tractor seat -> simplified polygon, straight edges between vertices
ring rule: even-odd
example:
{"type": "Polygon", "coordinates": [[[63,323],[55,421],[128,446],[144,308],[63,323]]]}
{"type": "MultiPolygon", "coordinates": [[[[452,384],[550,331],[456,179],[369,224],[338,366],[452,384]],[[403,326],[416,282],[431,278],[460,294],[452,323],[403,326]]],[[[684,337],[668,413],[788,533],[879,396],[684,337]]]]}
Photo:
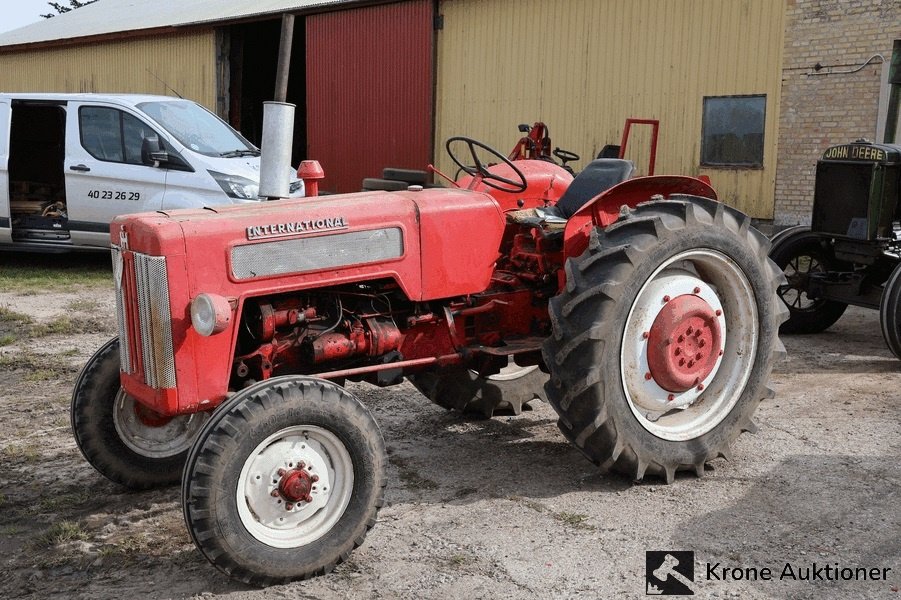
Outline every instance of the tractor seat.
{"type": "Polygon", "coordinates": [[[546,212],[567,220],[574,214],[587,202],[602,192],[628,179],[634,171],[634,165],[631,160],[604,158],[591,161],[575,178],[555,206],[547,208],[546,212]]]}

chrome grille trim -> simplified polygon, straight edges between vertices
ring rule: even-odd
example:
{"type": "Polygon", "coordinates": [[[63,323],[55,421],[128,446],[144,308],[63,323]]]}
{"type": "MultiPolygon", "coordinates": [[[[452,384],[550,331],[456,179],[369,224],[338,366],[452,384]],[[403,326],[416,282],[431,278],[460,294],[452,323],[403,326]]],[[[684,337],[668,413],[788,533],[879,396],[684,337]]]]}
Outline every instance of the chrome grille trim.
{"type": "Polygon", "coordinates": [[[156,389],[176,387],[176,380],[169,298],[168,277],[166,258],[146,255],[134,252],[136,294],[141,338],[142,358],[145,384],[156,389]]]}
{"type": "Polygon", "coordinates": [[[403,256],[404,250],[403,232],[399,227],[370,230],[242,245],[233,247],[231,252],[232,274],[236,279],[241,280],[259,277],[303,272],[377,262],[403,256]]]}
{"type": "Polygon", "coordinates": [[[131,363],[131,342],[126,328],[125,309],[127,300],[125,287],[123,283],[124,267],[124,263],[122,255],[118,247],[112,245],[111,249],[113,273],[116,291],[116,312],[120,351],[120,367],[121,371],[127,374],[132,374],[131,363]]]}

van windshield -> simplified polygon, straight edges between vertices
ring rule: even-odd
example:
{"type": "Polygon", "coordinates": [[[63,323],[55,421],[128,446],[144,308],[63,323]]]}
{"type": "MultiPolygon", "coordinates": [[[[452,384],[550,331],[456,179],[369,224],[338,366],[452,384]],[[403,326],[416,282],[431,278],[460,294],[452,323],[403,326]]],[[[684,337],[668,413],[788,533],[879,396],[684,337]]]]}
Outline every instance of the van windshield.
{"type": "Polygon", "coordinates": [[[229,157],[246,156],[259,156],[259,150],[223,121],[205,109],[193,102],[172,100],[174,101],[158,101],[139,103],[137,107],[152,118],[187,148],[204,155],[229,157]]]}

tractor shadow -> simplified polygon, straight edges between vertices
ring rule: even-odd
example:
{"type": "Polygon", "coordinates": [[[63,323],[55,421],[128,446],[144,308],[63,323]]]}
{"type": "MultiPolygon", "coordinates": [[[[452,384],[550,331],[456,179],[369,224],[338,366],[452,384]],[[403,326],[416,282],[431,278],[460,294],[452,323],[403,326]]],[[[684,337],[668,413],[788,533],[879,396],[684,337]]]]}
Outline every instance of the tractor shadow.
{"type": "Polygon", "coordinates": [[[787,357],[774,366],[774,375],[801,375],[813,373],[856,374],[882,374],[901,373],[901,361],[894,357],[883,340],[878,311],[850,306],[843,317],[834,325],[825,331],[817,334],[780,336],[787,350],[787,357]]]}
{"type": "Polygon", "coordinates": [[[755,591],[755,597],[812,598],[890,597],[901,581],[901,515],[896,506],[901,489],[900,456],[822,455],[792,455],[765,475],[739,500],[727,508],[698,515],[682,523],[673,534],[672,546],[695,551],[697,592],[706,597],[715,594],[722,598],[755,591]],[[821,566],[838,563],[839,567],[891,568],[886,581],[801,581],[790,578],[779,579],[787,562],[794,570],[810,568],[814,561],[821,566]],[[730,568],[769,567],[774,574],[772,581],[706,581],[706,567],[708,563],[730,568]]]}

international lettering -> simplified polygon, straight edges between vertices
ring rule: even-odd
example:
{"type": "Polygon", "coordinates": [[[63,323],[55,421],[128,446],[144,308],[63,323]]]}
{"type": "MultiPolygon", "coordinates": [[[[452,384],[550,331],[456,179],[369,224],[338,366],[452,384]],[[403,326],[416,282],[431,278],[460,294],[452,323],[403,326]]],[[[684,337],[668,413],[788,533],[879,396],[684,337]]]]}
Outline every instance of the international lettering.
{"type": "Polygon", "coordinates": [[[344,229],[350,225],[344,216],[297,221],[250,226],[246,228],[246,236],[248,240],[279,237],[329,230],[344,229]]]}

